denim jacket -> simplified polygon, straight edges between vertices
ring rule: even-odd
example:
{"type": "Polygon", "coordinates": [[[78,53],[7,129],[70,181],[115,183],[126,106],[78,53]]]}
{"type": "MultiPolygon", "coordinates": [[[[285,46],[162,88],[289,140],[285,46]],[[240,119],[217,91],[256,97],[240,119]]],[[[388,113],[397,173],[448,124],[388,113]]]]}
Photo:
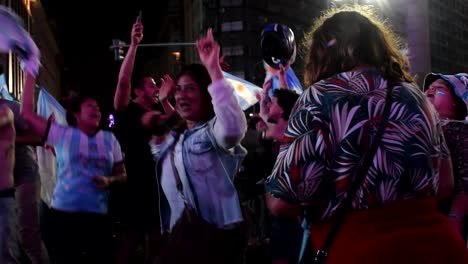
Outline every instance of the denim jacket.
{"type": "MultiPolygon", "coordinates": [[[[183,131],[182,156],[186,175],[191,184],[192,194],[198,201],[198,214],[207,221],[220,227],[228,227],[242,221],[242,214],[236,189],[233,184],[233,179],[247,151],[239,144],[245,134],[247,126],[245,116],[234,95],[233,88],[225,81],[216,81],[208,89],[212,98],[215,113],[215,117],[207,122],[199,123],[193,129],[183,131]]],[[[179,136],[175,132],[171,132],[163,143],[157,145],[151,144],[152,152],[156,162],[156,169],[159,199],[159,210],[161,218],[161,225],[164,230],[168,230],[170,215],[169,205],[160,184],[161,176],[161,161],[169,152],[173,144],[176,144],[179,136]]]]}

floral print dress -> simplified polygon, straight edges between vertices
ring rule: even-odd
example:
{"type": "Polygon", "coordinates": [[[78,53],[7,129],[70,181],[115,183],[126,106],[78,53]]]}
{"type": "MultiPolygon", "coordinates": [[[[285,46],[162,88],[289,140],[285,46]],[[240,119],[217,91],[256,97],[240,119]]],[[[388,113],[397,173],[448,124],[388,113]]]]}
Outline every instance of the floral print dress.
{"type": "MultiPolygon", "coordinates": [[[[324,221],[330,218],[343,200],[353,181],[354,171],[370,144],[377,131],[385,104],[387,82],[379,71],[374,69],[365,69],[341,73],[316,83],[304,91],[293,109],[278,157],[272,173],[266,181],[266,191],[272,195],[287,202],[316,208],[315,220],[324,221]]],[[[392,104],[386,129],[363,184],[359,189],[353,203],[354,210],[359,210],[392,202],[398,200],[433,196],[438,190],[438,168],[440,159],[448,156],[447,147],[442,137],[434,109],[419,88],[411,83],[397,83],[393,89],[392,104]]]]}

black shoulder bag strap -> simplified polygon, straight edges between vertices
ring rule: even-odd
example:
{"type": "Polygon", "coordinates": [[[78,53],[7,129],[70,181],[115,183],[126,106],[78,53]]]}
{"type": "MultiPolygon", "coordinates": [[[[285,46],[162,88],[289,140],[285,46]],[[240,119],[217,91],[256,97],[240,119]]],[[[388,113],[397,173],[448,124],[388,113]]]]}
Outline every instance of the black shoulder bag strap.
{"type": "Polygon", "coordinates": [[[372,142],[368,152],[363,157],[354,172],[355,176],[352,185],[337,212],[336,220],[328,236],[327,237],[321,250],[316,250],[313,258],[313,262],[309,262],[312,256],[308,255],[312,253],[310,249],[306,250],[305,254],[300,261],[301,264],[309,263],[320,264],[325,263],[330,248],[340,228],[343,223],[346,212],[352,207],[352,202],[356,196],[357,192],[365,179],[378,147],[379,146],[387,124],[391,107],[393,87],[395,87],[389,83],[386,94],[386,99],[381,121],[377,132],[372,142]]]}

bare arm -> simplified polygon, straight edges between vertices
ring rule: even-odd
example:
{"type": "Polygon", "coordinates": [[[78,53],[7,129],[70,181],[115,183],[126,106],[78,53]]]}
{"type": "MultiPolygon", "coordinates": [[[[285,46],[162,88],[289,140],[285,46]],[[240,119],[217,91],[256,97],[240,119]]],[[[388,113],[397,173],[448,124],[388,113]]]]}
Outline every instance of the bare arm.
{"type": "Polygon", "coordinates": [[[286,66],[286,67],[281,64],[280,63],[279,78],[279,82],[280,88],[284,88],[288,89],[289,87],[288,83],[287,82],[286,74],[288,69],[289,69],[289,65],[286,66]]]}
{"type": "Polygon", "coordinates": [[[25,80],[23,92],[21,100],[21,115],[26,121],[29,124],[31,131],[41,138],[45,138],[48,136],[46,135],[48,124],[47,120],[42,117],[38,115],[34,112],[34,91],[35,77],[29,73],[25,71],[25,80]]]}
{"type": "Polygon", "coordinates": [[[113,184],[118,183],[122,183],[126,181],[127,177],[124,162],[119,162],[119,163],[113,165],[112,175],[108,176],[94,176],[93,179],[95,185],[99,188],[106,188],[113,184]]]}
{"type": "Polygon", "coordinates": [[[143,36],[143,26],[140,22],[136,22],[133,26],[131,35],[132,37],[131,44],[123,61],[120,69],[116,91],[114,97],[114,106],[115,110],[119,111],[123,111],[128,105],[130,101],[131,91],[131,79],[133,72],[134,65],[136,54],[137,46],[140,42],[143,36]]]}
{"type": "Polygon", "coordinates": [[[268,124],[268,116],[270,103],[270,99],[268,95],[272,87],[272,80],[270,79],[263,84],[263,89],[261,93],[256,94],[257,99],[259,102],[260,106],[260,110],[259,115],[262,120],[267,124],[268,124]]]}
{"type": "Polygon", "coordinates": [[[123,162],[121,162],[117,164],[114,164],[113,169],[112,176],[110,177],[111,181],[111,183],[122,183],[126,181],[127,177],[126,170],[125,166],[123,162]]]}
{"type": "Polygon", "coordinates": [[[111,175],[97,175],[92,178],[97,188],[105,188],[109,187],[112,183],[121,183],[126,181],[127,177],[126,170],[123,159],[121,148],[119,143],[112,133],[112,141],[113,165],[111,175]]]}
{"type": "Polygon", "coordinates": [[[170,104],[169,99],[170,97],[173,93],[175,88],[175,84],[173,79],[172,79],[170,75],[166,74],[162,79],[162,83],[159,92],[159,101],[163,108],[166,116],[171,116],[175,111],[174,107],[170,104]]]}
{"type": "Polygon", "coordinates": [[[207,88],[211,96],[216,119],[213,128],[213,134],[219,146],[223,147],[225,149],[229,149],[240,143],[247,129],[247,124],[245,116],[234,95],[234,90],[224,79],[221,68],[219,58],[219,45],[214,41],[211,29],[208,29],[207,35],[203,38],[197,41],[197,47],[200,58],[207,70],[213,83],[207,88]]]}

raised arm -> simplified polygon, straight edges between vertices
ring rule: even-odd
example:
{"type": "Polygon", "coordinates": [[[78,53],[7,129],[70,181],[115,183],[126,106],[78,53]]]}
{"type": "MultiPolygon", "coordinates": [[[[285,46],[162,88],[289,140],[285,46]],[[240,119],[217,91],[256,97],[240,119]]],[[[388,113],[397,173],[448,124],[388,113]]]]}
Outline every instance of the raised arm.
{"type": "Polygon", "coordinates": [[[133,26],[131,37],[131,43],[126,55],[123,61],[120,69],[116,91],[114,97],[114,106],[115,110],[119,111],[123,111],[128,105],[130,101],[131,91],[131,79],[133,72],[134,65],[136,54],[137,46],[143,38],[143,26],[138,20],[133,26]]]}
{"type": "Polygon", "coordinates": [[[21,116],[25,119],[29,126],[31,130],[41,138],[44,139],[48,136],[46,135],[48,128],[48,121],[34,112],[34,95],[35,77],[27,71],[25,73],[25,79],[23,91],[21,101],[21,116]]]}
{"type": "Polygon", "coordinates": [[[272,80],[270,79],[263,84],[263,88],[262,92],[256,94],[257,99],[259,102],[260,106],[260,110],[259,115],[262,120],[267,124],[268,124],[268,119],[269,107],[271,102],[269,96],[268,97],[269,92],[272,88],[272,80]]]}
{"type": "Polygon", "coordinates": [[[287,89],[289,88],[289,86],[287,82],[287,77],[286,75],[289,68],[289,65],[283,66],[281,63],[280,65],[280,69],[278,73],[279,81],[280,88],[287,89]]]}
{"type": "Polygon", "coordinates": [[[175,111],[174,107],[170,104],[169,99],[170,97],[173,93],[175,89],[175,85],[174,81],[170,75],[166,74],[162,79],[161,82],[162,80],[161,86],[159,92],[158,99],[160,103],[163,107],[164,111],[167,116],[171,116],[175,111]]]}
{"type": "Polygon", "coordinates": [[[225,149],[229,149],[240,143],[247,129],[247,124],[245,116],[237,101],[237,100],[234,94],[234,90],[224,79],[219,60],[219,45],[214,41],[211,29],[208,29],[207,35],[203,38],[197,41],[197,46],[199,55],[202,62],[206,68],[211,78],[212,82],[208,90],[212,98],[212,101],[216,118],[213,127],[213,134],[217,142],[217,144],[225,149]]]}

